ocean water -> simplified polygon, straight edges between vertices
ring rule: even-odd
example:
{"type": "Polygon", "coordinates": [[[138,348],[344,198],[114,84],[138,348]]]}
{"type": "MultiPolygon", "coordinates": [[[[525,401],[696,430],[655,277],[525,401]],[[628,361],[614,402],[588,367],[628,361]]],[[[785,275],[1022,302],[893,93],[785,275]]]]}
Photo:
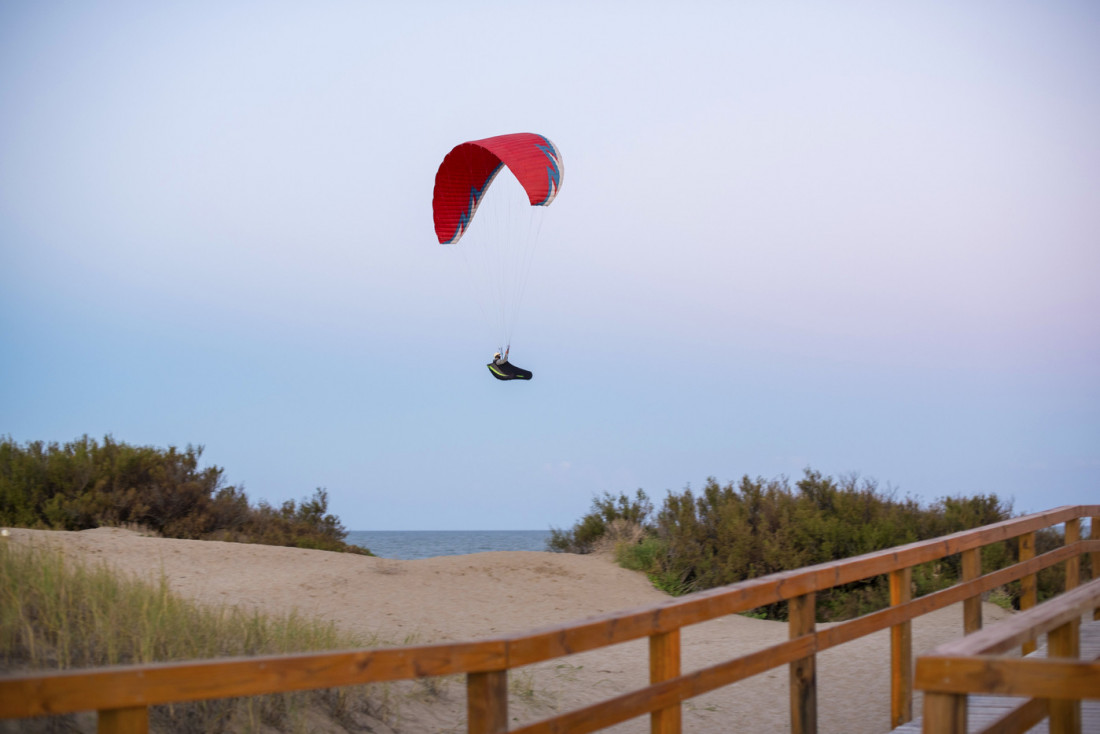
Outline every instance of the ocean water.
{"type": "Polygon", "coordinates": [[[551,534],[549,530],[519,530],[457,531],[348,531],[346,542],[366,548],[379,557],[406,560],[411,560],[450,555],[460,555],[491,551],[547,551],[547,542],[551,534]]]}

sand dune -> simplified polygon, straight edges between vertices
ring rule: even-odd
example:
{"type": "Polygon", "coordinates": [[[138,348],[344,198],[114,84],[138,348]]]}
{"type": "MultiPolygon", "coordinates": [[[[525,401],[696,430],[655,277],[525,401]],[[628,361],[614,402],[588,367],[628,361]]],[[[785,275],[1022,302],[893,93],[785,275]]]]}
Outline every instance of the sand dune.
{"type": "MultiPolygon", "coordinates": [[[[665,601],[669,597],[651,586],[643,575],[620,568],[606,557],[530,552],[496,552],[405,561],[278,547],[144,537],[132,531],[102,528],[83,532],[12,530],[12,541],[54,545],[74,557],[107,563],[122,571],[155,578],[163,576],[176,592],[202,602],[281,612],[293,610],[334,622],[343,629],[378,638],[385,645],[471,640],[522,631],[665,601]]],[[[646,640],[551,661],[514,672],[510,713],[518,725],[645,686],[648,673],[646,640]]],[[[889,715],[889,633],[881,632],[818,655],[820,731],[851,734],[887,731],[889,715]]],[[[684,715],[684,732],[787,731],[787,669],[780,668],[687,702],[684,715]]],[[[787,625],[734,615],[685,629],[682,642],[685,673],[787,639],[787,625]]],[[[465,688],[462,679],[449,679],[429,688],[406,685],[396,709],[395,729],[402,732],[464,731],[465,688]]],[[[915,655],[962,634],[962,610],[958,605],[915,620],[913,634],[915,655]]],[[[608,730],[614,732],[648,732],[648,721],[639,719],[608,730]]],[[[983,610],[987,623],[1006,617],[1009,613],[988,603],[983,610]]]]}

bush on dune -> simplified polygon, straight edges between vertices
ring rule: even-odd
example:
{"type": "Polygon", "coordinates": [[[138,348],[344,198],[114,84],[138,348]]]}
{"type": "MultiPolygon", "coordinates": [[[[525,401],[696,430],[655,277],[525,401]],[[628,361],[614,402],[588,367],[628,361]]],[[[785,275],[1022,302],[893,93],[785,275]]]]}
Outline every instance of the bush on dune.
{"type": "MultiPolygon", "coordinates": [[[[647,573],[656,586],[672,594],[689,593],[774,573],[849,557],[1010,519],[1011,507],[995,495],[943,498],[925,507],[910,497],[899,499],[893,491],[881,491],[875,482],[848,475],[838,480],[808,469],[792,489],[787,479],[744,478],[722,486],[712,477],[698,493],[689,488],[678,494],[670,492],[657,512],[642,489],[632,499],[624,493],[616,497],[606,492],[594,500],[591,511],[568,530],[553,529],[549,549],[586,554],[600,547],[617,523],[635,523],[641,530],[633,540],[614,540],[616,558],[621,565],[647,573]]],[[[849,618],[884,607],[888,602],[887,578],[875,577],[820,593],[817,602],[820,622],[849,618]]],[[[913,579],[917,596],[946,587],[960,579],[961,563],[958,555],[914,568],[913,579]]],[[[982,552],[983,570],[989,571],[1016,561],[1017,549],[1014,541],[989,545],[982,552]]],[[[1040,598],[1057,593],[1061,569],[1055,568],[1039,574],[1040,598]]],[[[1040,553],[1060,544],[1058,533],[1052,530],[1038,534],[1037,549],[1040,553]]],[[[785,603],[760,610],[769,618],[780,619],[786,614],[785,603]]],[[[1005,590],[1014,601],[1019,592],[1017,584],[1005,590]]]]}
{"type": "Polygon", "coordinates": [[[593,499],[592,510],[568,531],[552,528],[548,546],[552,551],[586,554],[596,550],[597,544],[609,534],[609,530],[616,522],[643,526],[652,511],[652,505],[644,491],[639,488],[634,499],[622,494],[617,498],[606,492],[593,499]]]}
{"type": "Polygon", "coordinates": [[[63,445],[33,441],[20,446],[7,437],[0,442],[0,523],[12,526],[64,530],[82,530],[107,525],[137,525],[169,538],[213,539],[363,553],[370,552],[344,542],[347,532],[336,517],[328,513],[327,492],[319,487],[312,497],[298,502],[290,500],[275,508],[263,502],[251,507],[243,488],[225,485],[221,467],[199,468],[203,448],[189,445],[184,450],[132,446],[107,437],[100,443],[86,436],[63,445]]]}

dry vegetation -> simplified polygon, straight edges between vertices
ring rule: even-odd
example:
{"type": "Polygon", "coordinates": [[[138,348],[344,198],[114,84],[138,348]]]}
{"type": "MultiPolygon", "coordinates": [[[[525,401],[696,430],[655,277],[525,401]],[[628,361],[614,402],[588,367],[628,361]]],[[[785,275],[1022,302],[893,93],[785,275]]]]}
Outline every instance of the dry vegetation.
{"type": "MultiPolygon", "coordinates": [[[[110,665],[367,647],[377,645],[378,640],[366,640],[296,614],[270,616],[229,607],[205,607],[175,595],[163,579],[156,583],[119,576],[104,565],[90,566],[70,560],[49,547],[22,546],[0,538],[0,668],[6,673],[30,670],[84,668],[110,665]]],[[[228,732],[377,730],[386,710],[387,688],[375,686],[207,701],[151,708],[151,726],[158,732],[228,732]]],[[[94,731],[94,716],[79,715],[1,722],[0,727],[25,732],[94,731]]]]}

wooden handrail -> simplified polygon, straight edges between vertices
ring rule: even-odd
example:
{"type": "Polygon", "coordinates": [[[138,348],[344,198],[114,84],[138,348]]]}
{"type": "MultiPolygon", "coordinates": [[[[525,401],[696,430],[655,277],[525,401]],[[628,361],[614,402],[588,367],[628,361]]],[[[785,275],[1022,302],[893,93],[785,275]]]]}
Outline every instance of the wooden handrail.
{"type": "Polygon", "coordinates": [[[1089,583],[1069,591],[1022,614],[1005,620],[999,624],[971,635],[940,646],[923,658],[994,655],[1007,652],[1027,641],[1033,641],[1042,635],[1066,623],[1079,618],[1086,611],[1100,604],[1100,577],[1089,583]]]}
{"type": "MultiPolygon", "coordinates": [[[[1064,522],[1075,517],[1100,516],[1100,505],[1064,507],[934,539],[888,549],[851,558],[774,574],[692,594],[652,606],[601,615],[579,622],[563,624],[510,637],[510,666],[525,665],[631,640],[784,601],[806,593],[823,591],[833,587],[911,567],[984,545],[1014,538],[1021,534],[1064,522]]],[[[1077,553],[1100,550],[1094,546],[1088,546],[1077,553]]],[[[1048,566],[1030,566],[1032,574],[1048,566]]],[[[1000,581],[983,592],[1007,582],[1000,581]]],[[[1019,580],[1018,576],[1006,580],[1019,580]]]]}
{"type": "Polygon", "coordinates": [[[1052,699],[1100,699],[1100,661],[1085,661],[1015,658],[987,655],[952,659],[924,657],[918,660],[918,689],[930,691],[934,690],[956,693],[993,693],[1012,696],[1024,696],[1052,699]]]}
{"type": "Polygon", "coordinates": [[[779,666],[800,660],[815,652],[813,636],[804,636],[690,673],[668,681],[635,691],[562,715],[516,729],[512,734],[547,734],[556,733],[585,734],[667,707],[761,673],[779,666]]]}
{"type": "Polygon", "coordinates": [[[466,673],[486,672],[507,668],[506,644],[498,640],[479,642],[337,652],[297,654],[106,667],[90,670],[73,670],[0,677],[0,718],[15,718],[101,709],[116,709],[218,698],[239,697],[466,673]]]}
{"type": "MultiPolygon", "coordinates": [[[[1100,577],[1032,609],[972,635],[940,646],[917,660],[916,687],[925,692],[924,731],[939,734],[965,734],[969,693],[1028,697],[1032,700],[1010,712],[990,728],[997,731],[1025,731],[1049,713],[1051,733],[1080,732],[1081,722],[1080,699],[1100,699],[1100,661],[1079,660],[1079,626],[1081,617],[1100,606],[1100,577]],[[1009,658],[1002,655],[1022,645],[1033,644],[1044,633],[1048,637],[1048,658],[1009,658]]],[[[1067,586],[1077,580],[1067,577],[1067,586]]]]}
{"type": "MultiPolygon", "coordinates": [[[[509,669],[646,637],[651,639],[651,686],[519,729],[523,732],[592,731],[651,712],[654,732],[672,734],[678,730],[680,702],[783,664],[790,666],[799,695],[792,703],[792,726],[808,734],[816,730],[815,653],[888,627],[898,630],[918,616],[979,595],[1007,582],[1032,577],[1041,569],[1092,553],[1094,575],[1100,551],[1100,505],[1078,505],[1058,508],[938,538],[732,584],[650,606],[488,640],[396,648],[229,659],[0,676],[0,719],[99,710],[101,732],[107,719],[133,722],[147,706],[206,699],[247,696],[455,674],[467,674],[469,732],[507,731],[506,675],[509,669]],[[799,616],[790,641],[685,675],[679,672],[679,630],[690,625],[784,601],[803,609],[816,592],[886,573],[900,576],[916,565],[967,552],[963,582],[944,590],[909,601],[899,592],[889,608],[816,631],[811,612],[799,616]],[[974,576],[973,552],[989,544],[1020,537],[1062,523],[1070,523],[1092,517],[1091,537],[988,574],[974,576]]],[[[907,720],[906,700],[911,700],[912,678],[904,672],[911,664],[911,636],[897,632],[892,717],[907,720]]]]}

